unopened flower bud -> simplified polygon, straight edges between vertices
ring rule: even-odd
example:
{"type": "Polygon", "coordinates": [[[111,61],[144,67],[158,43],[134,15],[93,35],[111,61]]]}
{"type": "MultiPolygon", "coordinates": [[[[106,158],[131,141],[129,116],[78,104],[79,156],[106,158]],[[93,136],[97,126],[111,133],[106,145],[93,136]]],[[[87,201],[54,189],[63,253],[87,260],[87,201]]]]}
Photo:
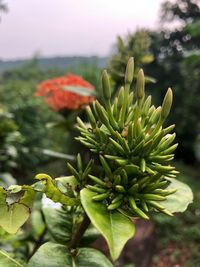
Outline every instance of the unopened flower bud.
{"type": "Polygon", "coordinates": [[[171,107],[172,103],[173,95],[171,88],[168,88],[168,90],[165,96],[162,104],[161,117],[161,118],[166,119],[169,114],[171,107]]]}
{"type": "Polygon", "coordinates": [[[137,80],[136,89],[136,93],[137,99],[142,99],[144,96],[144,73],[142,69],[140,69],[138,73],[137,80]]]}
{"type": "Polygon", "coordinates": [[[105,100],[109,100],[111,97],[111,92],[109,78],[106,70],[103,70],[102,75],[102,84],[103,92],[103,96],[105,100]]]}
{"type": "Polygon", "coordinates": [[[134,71],[134,61],[132,56],[128,61],[125,74],[125,84],[131,84],[133,79],[134,71]]]}

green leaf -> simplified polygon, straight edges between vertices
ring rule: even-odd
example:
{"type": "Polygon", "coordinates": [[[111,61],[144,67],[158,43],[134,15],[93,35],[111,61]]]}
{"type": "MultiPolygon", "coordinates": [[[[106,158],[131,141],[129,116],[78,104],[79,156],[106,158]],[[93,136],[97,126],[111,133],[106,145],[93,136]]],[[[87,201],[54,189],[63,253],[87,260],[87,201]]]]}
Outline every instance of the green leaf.
{"type": "Polygon", "coordinates": [[[44,214],[47,227],[48,231],[53,239],[54,240],[59,243],[63,244],[67,244],[71,239],[73,223],[73,219],[71,214],[66,211],[58,209],[52,208],[43,208],[43,212],[44,214]]]}
{"type": "Polygon", "coordinates": [[[22,225],[26,222],[29,217],[30,213],[30,209],[32,206],[35,194],[34,190],[31,187],[27,186],[23,186],[22,188],[23,190],[27,190],[24,194],[18,201],[13,203],[9,205],[7,202],[8,191],[1,187],[0,188],[0,226],[7,232],[11,234],[15,234],[22,225]]]}
{"type": "Polygon", "coordinates": [[[73,190],[75,190],[78,184],[78,182],[74,176],[67,176],[63,177],[55,178],[55,184],[61,192],[67,195],[68,196],[74,197],[73,196],[73,190]]]}
{"type": "Polygon", "coordinates": [[[120,213],[116,211],[108,211],[105,205],[101,202],[96,202],[92,200],[92,197],[97,194],[87,189],[83,189],[81,192],[81,201],[84,208],[88,216],[93,224],[100,232],[105,238],[108,244],[112,258],[115,260],[118,258],[126,242],[133,236],[135,232],[135,228],[133,224],[130,219],[120,213]]]}
{"type": "Polygon", "coordinates": [[[66,246],[49,242],[47,242],[39,248],[35,254],[32,257],[28,263],[28,267],[69,267],[73,266],[72,263],[72,258],[66,246]]]}
{"type": "Polygon", "coordinates": [[[45,223],[44,223],[42,214],[40,210],[36,209],[32,211],[31,218],[31,223],[34,233],[36,236],[40,236],[44,233],[45,229],[45,223]]]}
{"type": "Polygon", "coordinates": [[[80,248],[79,251],[75,260],[75,265],[74,267],[95,267],[113,267],[113,266],[109,260],[100,252],[92,248],[80,248]]]}
{"type": "Polygon", "coordinates": [[[67,91],[68,91],[84,96],[96,96],[96,92],[90,89],[85,88],[87,87],[73,86],[66,86],[62,88],[67,91]]]}
{"type": "Polygon", "coordinates": [[[71,255],[66,246],[49,242],[41,246],[38,250],[33,256],[30,260],[28,264],[28,267],[113,267],[113,266],[107,258],[100,252],[94,249],[90,248],[81,248],[77,250],[76,255],[71,255]]]}
{"type": "Polygon", "coordinates": [[[162,201],[162,206],[163,206],[172,213],[179,212],[184,212],[187,208],[189,204],[193,202],[193,195],[192,191],[189,186],[184,183],[172,178],[173,179],[169,178],[166,180],[170,181],[170,183],[166,190],[175,188],[178,190],[173,194],[169,195],[165,201],[162,201]]]}
{"type": "Polygon", "coordinates": [[[0,266],[11,267],[23,267],[23,265],[22,265],[15,260],[16,259],[11,258],[9,254],[1,250],[0,251],[0,266]]]}
{"type": "Polygon", "coordinates": [[[95,241],[100,235],[99,231],[91,224],[89,228],[87,229],[82,238],[80,244],[81,248],[83,246],[87,246],[95,241]]]}

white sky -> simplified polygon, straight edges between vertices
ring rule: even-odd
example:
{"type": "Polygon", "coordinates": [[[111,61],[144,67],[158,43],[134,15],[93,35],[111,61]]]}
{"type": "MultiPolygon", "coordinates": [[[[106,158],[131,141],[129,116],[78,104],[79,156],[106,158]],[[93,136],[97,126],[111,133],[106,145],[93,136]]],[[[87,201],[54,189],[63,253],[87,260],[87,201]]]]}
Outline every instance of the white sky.
{"type": "Polygon", "coordinates": [[[0,23],[0,59],[10,59],[31,57],[34,53],[38,52],[43,56],[70,55],[95,55],[104,56],[109,53],[112,45],[116,40],[117,35],[124,35],[129,31],[134,31],[136,28],[147,27],[155,28],[158,22],[158,13],[162,0],[82,0],[3,0],[8,3],[9,13],[2,15],[2,20],[0,23]]]}

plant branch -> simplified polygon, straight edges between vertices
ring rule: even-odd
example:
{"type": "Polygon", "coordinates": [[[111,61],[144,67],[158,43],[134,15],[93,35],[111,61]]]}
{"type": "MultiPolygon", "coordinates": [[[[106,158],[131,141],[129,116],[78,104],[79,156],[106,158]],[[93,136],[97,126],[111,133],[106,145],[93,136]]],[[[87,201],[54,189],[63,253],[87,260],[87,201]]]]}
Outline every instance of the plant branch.
{"type": "Polygon", "coordinates": [[[43,244],[44,238],[47,232],[47,227],[45,227],[42,233],[36,243],[34,247],[33,248],[33,249],[28,257],[28,260],[32,257],[41,245],[43,244]]]}
{"type": "Polygon", "coordinates": [[[77,229],[73,237],[72,238],[70,245],[70,248],[73,249],[77,248],[77,246],[78,246],[83,235],[87,229],[90,223],[90,221],[89,217],[85,214],[82,222],[81,222],[77,228],[77,229]]]}

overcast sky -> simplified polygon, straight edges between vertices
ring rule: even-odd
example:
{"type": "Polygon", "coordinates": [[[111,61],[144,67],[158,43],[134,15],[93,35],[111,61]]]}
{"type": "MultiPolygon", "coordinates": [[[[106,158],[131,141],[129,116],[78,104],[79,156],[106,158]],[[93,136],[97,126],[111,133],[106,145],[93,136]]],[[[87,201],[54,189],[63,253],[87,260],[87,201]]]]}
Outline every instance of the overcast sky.
{"type": "Polygon", "coordinates": [[[105,56],[109,54],[112,44],[115,42],[117,34],[124,35],[129,31],[134,31],[136,28],[147,27],[155,28],[158,23],[158,13],[162,0],[91,0],[3,0],[8,3],[9,13],[2,15],[2,19],[0,23],[0,59],[10,59],[31,57],[34,53],[38,52],[43,56],[70,55],[94,55],[105,56]]]}

